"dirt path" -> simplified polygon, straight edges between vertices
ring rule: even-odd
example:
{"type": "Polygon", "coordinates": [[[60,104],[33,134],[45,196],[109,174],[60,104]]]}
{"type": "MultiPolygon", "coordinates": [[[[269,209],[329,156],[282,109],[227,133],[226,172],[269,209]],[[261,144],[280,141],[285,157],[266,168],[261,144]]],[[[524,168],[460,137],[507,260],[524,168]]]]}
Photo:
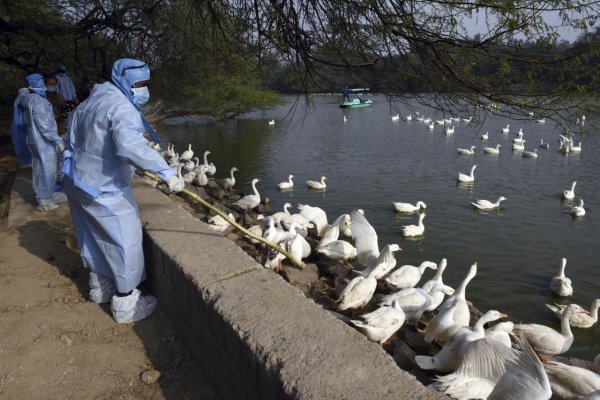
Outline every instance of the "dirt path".
{"type": "Polygon", "coordinates": [[[116,324],[111,317],[108,305],[99,306],[87,300],[88,271],[81,266],[66,204],[51,213],[36,212],[31,184],[30,170],[21,170],[14,181],[7,229],[0,234],[0,399],[219,399],[214,390],[192,360],[159,307],[158,311],[148,319],[134,324],[116,324]],[[157,370],[162,374],[157,382],[148,384],[142,381],[141,374],[149,370],[157,370]]]}

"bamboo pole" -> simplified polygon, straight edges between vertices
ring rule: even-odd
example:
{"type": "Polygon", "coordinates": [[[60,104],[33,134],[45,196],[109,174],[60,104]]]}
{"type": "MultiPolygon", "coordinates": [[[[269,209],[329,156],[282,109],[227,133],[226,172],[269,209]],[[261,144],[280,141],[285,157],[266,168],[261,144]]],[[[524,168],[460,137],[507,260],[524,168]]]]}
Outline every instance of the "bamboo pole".
{"type": "MultiPolygon", "coordinates": [[[[291,254],[281,247],[272,243],[261,237],[256,235],[234,221],[231,221],[228,216],[224,212],[208,203],[196,194],[184,188],[180,193],[184,194],[203,206],[209,209],[226,220],[231,225],[246,235],[277,251],[285,256],[295,265],[299,268],[302,269],[306,266],[302,261],[295,258],[291,254]]],[[[147,171],[143,171],[145,176],[159,183],[164,182],[158,176],[147,171]]]]}

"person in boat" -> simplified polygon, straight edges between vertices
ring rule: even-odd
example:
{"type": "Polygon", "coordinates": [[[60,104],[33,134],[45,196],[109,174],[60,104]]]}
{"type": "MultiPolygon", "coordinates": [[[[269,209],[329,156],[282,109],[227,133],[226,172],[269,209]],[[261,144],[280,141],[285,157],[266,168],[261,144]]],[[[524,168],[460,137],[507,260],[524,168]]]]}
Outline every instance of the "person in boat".
{"type": "Polygon", "coordinates": [[[347,85],[343,89],[342,93],[343,95],[343,101],[346,102],[351,102],[349,95],[351,92],[347,85]]]}

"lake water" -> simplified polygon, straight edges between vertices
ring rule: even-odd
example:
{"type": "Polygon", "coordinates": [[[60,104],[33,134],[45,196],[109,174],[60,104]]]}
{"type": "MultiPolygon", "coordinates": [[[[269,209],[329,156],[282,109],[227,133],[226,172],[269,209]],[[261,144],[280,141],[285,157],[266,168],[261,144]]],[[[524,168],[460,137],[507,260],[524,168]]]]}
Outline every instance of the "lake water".
{"type": "MultiPolygon", "coordinates": [[[[341,110],[338,96],[314,96],[312,106],[306,107],[302,98],[292,114],[289,104],[266,112],[252,113],[235,120],[202,125],[160,126],[161,137],[182,152],[190,141],[197,154],[210,149],[209,161],[216,163],[218,179],[225,177],[233,165],[241,169],[236,175],[238,189],[249,193],[251,178],[261,178],[258,188],[261,195],[271,198],[273,211],[280,211],[285,202],[308,204],[324,208],[331,222],[341,214],[361,207],[378,234],[380,247],[388,243],[399,243],[404,251],[397,253],[398,265],[419,263],[424,260],[438,262],[444,257],[448,259],[444,282],[456,288],[474,261],[478,262],[478,273],[467,288],[467,297],[482,311],[496,309],[505,312],[513,322],[540,323],[560,329],[559,321],[543,304],[576,302],[588,309],[593,299],[600,298],[600,216],[600,137],[595,131],[584,136],[581,154],[562,155],[558,151],[558,129],[550,120],[545,124],[490,116],[477,126],[454,121],[455,133],[447,137],[439,124],[431,131],[413,115],[413,121],[391,121],[391,114],[396,114],[383,96],[375,96],[373,107],[341,110]],[[400,215],[394,211],[391,201],[415,203],[419,200],[426,202],[425,235],[418,241],[401,239],[401,225],[417,224],[418,215],[400,215]],[[548,289],[551,278],[557,274],[563,257],[567,259],[566,275],[573,281],[574,295],[570,298],[555,298],[548,289]],[[559,196],[577,179],[576,196],[585,200],[586,216],[573,220],[559,196]],[[539,150],[538,160],[528,159],[510,149],[519,127],[523,129],[526,150],[537,148],[541,137],[550,144],[550,150],[539,150]],[[499,196],[508,197],[500,211],[483,214],[474,211],[470,203],[476,199],[496,200],[499,196]],[[468,173],[473,164],[477,164],[474,185],[466,188],[456,186],[457,171],[468,173]],[[327,190],[323,193],[307,190],[306,179],[318,180],[323,175],[327,177],[327,190]],[[295,190],[289,192],[278,192],[277,183],[287,180],[289,173],[294,175],[295,190]],[[481,147],[502,144],[499,156],[484,155],[481,147]],[[476,145],[475,156],[458,155],[456,148],[476,145]],[[483,144],[479,135],[489,130],[489,140],[483,144]],[[510,134],[502,134],[501,128],[510,123],[510,134]],[[275,126],[267,123],[275,118],[275,126]]],[[[574,329],[575,341],[568,355],[590,360],[600,352],[600,323],[589,329],[574,329]]],[[[416,106],[423,115],[441,119],[442,114],[416,106]]],[[[428,269],[422,283],[435,273],[428,269]]],[[[399,107],[401,117],[409,113],[407,109],[399,107]]],[[[586,129],[594,123],[588,115],[586,129]]]]}

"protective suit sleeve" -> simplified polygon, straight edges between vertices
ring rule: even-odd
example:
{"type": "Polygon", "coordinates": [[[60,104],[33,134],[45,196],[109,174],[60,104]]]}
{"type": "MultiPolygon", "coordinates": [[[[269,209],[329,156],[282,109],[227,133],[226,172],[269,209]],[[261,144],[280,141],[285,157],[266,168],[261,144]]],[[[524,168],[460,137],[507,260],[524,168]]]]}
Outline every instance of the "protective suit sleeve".
{"type": "Polygon", "coordinates": [[[115,110],[111,117],[113,138],[116,148],[118,156],[128,160],[128,162],[138,169],[150,171],[158,175],[162,179],[166,181],[174,174],[162,157],[148,145],[148,142],[143,135],[143,125],[140,114],[132,105],[131,108],[127,107],[120,107],[115,110]]]}
{"type": "Polygon", "coordinates": [[[37,129],[45,139],[51,142],[56,144],[62,141],[58,134],[58,131],[53,111],[52,106],[48,101],[43,101],[38,108],[33,109],[33,122],[36,126],[37,129]]]}

